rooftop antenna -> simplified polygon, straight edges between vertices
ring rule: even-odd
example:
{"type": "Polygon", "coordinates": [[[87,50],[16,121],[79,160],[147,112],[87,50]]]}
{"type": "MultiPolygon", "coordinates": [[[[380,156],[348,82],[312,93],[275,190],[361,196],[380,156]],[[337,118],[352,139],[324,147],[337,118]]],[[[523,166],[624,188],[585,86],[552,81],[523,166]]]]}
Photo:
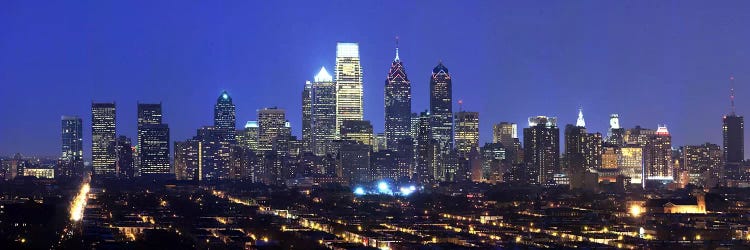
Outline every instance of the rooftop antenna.
{"type": "Polygon", "coordinates": [[[395,37],[396,43],[396,55],[394,60],[396,61],[400,61],[399,54],[399,37],[397,36],[395,37]]]}
{"type": "Polygon", "coordinates": [[[735,106],[734,101],[735,97],[734,88],[734,81],[735,79],[733,75],[730,75],[730,79],[729,77],[730,83],[730,99],[731,111],[731,115],[734,116],[735,114],[735,106]]]}

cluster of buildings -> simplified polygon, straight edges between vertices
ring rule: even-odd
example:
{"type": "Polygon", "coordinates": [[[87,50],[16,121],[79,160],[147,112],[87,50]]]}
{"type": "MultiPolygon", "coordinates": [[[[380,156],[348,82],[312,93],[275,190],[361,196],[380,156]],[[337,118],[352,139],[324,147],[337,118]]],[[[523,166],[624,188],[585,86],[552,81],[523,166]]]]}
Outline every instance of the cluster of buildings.
{"type": "MultiPolygon", "coordinates": [[[[744,156],[744,119],[733,112],[723,117],[723,146],[709,143],[675,148],[666,125],[651,129],[638,126],[628,129],[620,127],[618,114],[611,114],[609,131],[605,134],[587,131],[581,108],[576,124],[566,124],[563,129],[564,141],[560,140],[561,130],[556,117],[536,116],[528,118],[528,126],[522,129],[523,141],[519,140],[518,123],[502,122],[493,125],[493,142],[479,145],[479,112],[453,110],[452,78],[447,67],[441,62],[430,72],[429,109],[413,114],[411,83],[397,49],[385,81],[385,131],[376,134],[370,121],[363,117],[363,82],[358,43],[337,43],[336,61],[333,76],[324,67],[309,81],[305,82],[301,97],[302,107],[301,139],[292,135],[286,109],[275,107],[264,108],[257,111],[257,120],[246,122],[243,128],[237,129],[235,106],[229,93],[223,91],[215,101],[213,125],[198,128],[194,137],[171,142],[169,126],[162,122],[162,103],[138,103],[137,140],[116,134],[116,103],[91,103],[92,165],[94,175],[123,178],[144,177],[205,181],[218,180],[246,180],[275,185],[297,185],[333,182],[352,185],[387,179],[395,181],[406,180],[423,184],[444,181],[506,182],[546,185],[569,185],[573,189],[595,189],[600,182],[641,185],[658,184],[713,186],[747,186],[750,181],[744,156]]],[[[62,154],[54,169],[23,172],[4,161],[5,179],[11,179],[16,175],[68,176],[83,170],[82,120],[78,117],[62,116],[62,154]]]]}

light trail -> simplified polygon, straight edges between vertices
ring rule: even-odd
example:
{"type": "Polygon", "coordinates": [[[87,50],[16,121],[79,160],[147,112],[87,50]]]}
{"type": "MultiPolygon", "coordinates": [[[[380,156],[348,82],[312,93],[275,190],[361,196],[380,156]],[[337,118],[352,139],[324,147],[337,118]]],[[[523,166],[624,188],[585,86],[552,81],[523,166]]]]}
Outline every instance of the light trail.
{"type": "Polygon", "coordinates": [[[73,201],[70,208],[70,220],[76,222],[81,220],[83,216],[83,211],[86,205],[88,194],[90,190],[90,184],[86,181],[81,187],[78,194],[73,201]]]}

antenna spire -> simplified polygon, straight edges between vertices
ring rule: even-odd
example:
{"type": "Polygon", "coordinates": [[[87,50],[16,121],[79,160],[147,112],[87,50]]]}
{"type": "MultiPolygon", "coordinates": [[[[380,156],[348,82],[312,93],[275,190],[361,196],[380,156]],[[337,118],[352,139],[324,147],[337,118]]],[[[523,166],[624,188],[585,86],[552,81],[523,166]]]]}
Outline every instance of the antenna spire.
{"type": "Polygon", "coordinates": [[[394,61],[400,61],[399,54],[399,37],[397,36],[395,37],[396,45],[396,53],[394,61]]]}
{"type": "Polygon", "coordinates": [[[730,99],[731,111],[731,115],[734,116],[735,114],[735,106],[734,101],[735,97],[734,88],[734,81],[735,79],[733,75],[730,75],[730,99]]]}

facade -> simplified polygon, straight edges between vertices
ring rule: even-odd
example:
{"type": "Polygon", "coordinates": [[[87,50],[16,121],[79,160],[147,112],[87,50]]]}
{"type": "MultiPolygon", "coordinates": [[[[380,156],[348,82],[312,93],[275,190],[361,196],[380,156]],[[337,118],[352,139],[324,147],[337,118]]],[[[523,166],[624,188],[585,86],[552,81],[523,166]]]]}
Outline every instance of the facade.
{"type": "Polygon", "coordinates": [[[193,139],[200,142],[199,176],[198,180],[215,180],[228,178],[229,172],[229,160],[230,144],[225,138],[226,134],[224,129],[218,129],[212,126],[205,126],[197,130],[197,136],[193,139]]]}
{"type": "Polygon", "coordinates": [[[744,117],[733,114],[723,117],[723,129],[722,133],[723,137],[723,152],[724,158],[728,164],[738,164],[745,160],[744,151],[744,117]]]}
{"type": "Polygon", "coordinates": [[[618,166],[618,157],[620,154],[620,147],[610,146],[603,146],[605,147],[602,147],[601,159],[602,157],[601,169],[619,169],[618,166]]]}
{"type": "Polygon", "coordinates": [[[60,162],[60,166],[56,176],[70,176],[83,169],[83,145],[82,136],[83,128],[82,120],[80,117],[72,116],[62,116],[61,121],[61,134],[62,142],[60,162]]]}
{"type": "Polygon", "coordinates": [[[116,173],[119,178],[132,178],[136,176],[136,164],[135,160],[136,152],[131,139],[125,136],[121,135],[117,137],[115,144],[116,160],[116,173]]]}
{"type": "Polygon", "coordinates": [[[416,131],[415,136],[415,158],[416,156],[415,168],[412,174],[418,182],[423,183],[431,182],[438,176],[435,162],[436,146],[434,140],[431,135],[430,112],[424,111],[418,117],[414,127],[416,131]]]}
{"type": "Polygon", "coordinates": [[[359,144],[354,144],[350,142],[345,145],[340,145],[338,163],[341,174],[340,176],[348,180],[350,184],[360,184],[372,181],[372,173],[370,169],[371,149],[369,145],[359,144]]]}
{"type": "Polygon", "coordinates": [[[259,126],[257,121],[248,121],[245,125],[243,129],[238,131],[236,136],[237,144],[248,149],[253,150],[258,150],[259,136],[259,126]]]}
{"type": "Polygon", "coordinates": [[[606,140],[606,144],[620,146],[625,144],[624,135],[625,137],[625,129],[620,127],[619,122],[619,114],[610,114],[610,125],[606,140]]]}
{"type": "Polygon", "coordinates": [[[358,142],[369,146],[373,146],[373,128],[370,122],[364,120],[360,121],[356,120],[347,120],[342,123],[341,130],[341,139],[346,140],[350,140],[358,142]]]}
{"type": "Polygon", "coordinates": [[[388,150],[380,150],[382,151],[373,152],[371,161],[374,180],[382,180],[387,179],[394,180],[398,180],[399,178],[408,176],[408,171],[399,167],[398,162],[398,156],[397,152],[392,151],[388,150]]]}
{"type": "Polygon", "coordinates": [[[467,155],[471,152],[479,152],[479,112],[460,111],[455,114],[455,142],[457,151],[461,155],[467,155]]]}
{"type": "Polygon", "coordinates": [[[674,180],[672,160],[671,137],[666,126],[659,126],[653,135],[649,139],[644,148],[644,171],[646,179],[657,180],[674,180]]]}
{"type": "Polygon", "coordinates": [[[647,145],[650,140],[655,134],[656,132],[655,130],[643,128],[639,126],[635,126],[637,127],[630,129],[625,132],[624,140],[627,145],[637,145],[643,147],[647,145]]]}
{"type": "Polygon", "coordinates": [[[690,183],[705,187],[712,187],[718,184],[723,177],[723,173],[724,165],[722,160],[723,154],[721,147],[715,144],[705,143],[706,144],[696,145],[684,146],[683,150],[682,159],[683,168],[687,171],[690,183]]]}
{"type": "Polygon", "coordinates": [[[336,83],[336,126],[337,136],[344,120],[363,120],[363,90],[362,71],[359,54],[359,48],[357,43],[347,43],[339,42],[337,45],[335,77],[336,83]]]}
{"type": "Polygon", "coordinates": [[[522,159],[522,149],[520,141],[518,137],[517,130],[517,123],[501,122],[493,126],[493,143],[501,143],[508,152],[507,157],[510,160],[514,163],[519,163],[522,159]]]}
{"type": "Polygon", "coordinates": [[[226,140],[230,142],[235,142],[236,120],[235,105],[233,104],[231,96],[229,96],[227,92],[223,91],[217,99],[214,109],[214,127],[222,132],[222,137],[226,140]]]}
{"type": "Polygon", "coordinates": [[[157,174],[165,175],[171,173],[169,153],[170,155],[170,131],[167,124],[146,124],[139,127],[139,155],[140,167],[139,171],[142,176],[157,174]]]}
{"type": "Polygon", "coordinates": [[[399,151],[399,144],[405,143],[409,143],[408,138],[411,137],[411,84],[408,78],[403,64],[399,57],[397,46],[396,51],[396,55],[391,65],[385,84],[385,126],[386,148],[393,151],[399,151]]]}
{"type": "Polygon", "coordinates": [[[116,133],[116,112],[115,103],[92,103],[92,166],[95,175],[108,176],[116,176],[116,171],[115,162],[116,154],[113,146],[115,141],[116,133]]]}
{"type": "Polygon", "coordinates": [[[306,81],[301,97],[302,99],[302,147],[303,151],[307,152],[311,152],[312,130],[312,84],[310,81],[306,81]]]}
{"type": "Polygon", "coordinates": [[[430,82],[430,124],[431,136],[436,142],[441,154],[448,154],[453,148],[453,123],[452,100],[452,80],[447,68],[440,62],[433,70],[430,82]]]}
{"type": "Polygon", "coordinates": [[[312,85],[311,98],[311,147],[314,154],[319,156],[323,156],[331,152],[331,142],[335,139],[337,134],[336,105],[336,83],[334,83],[333,78],[323,67],[320,71],[314,78],[312,85]]]}
{"type": "Polygon", "coordinates": [[[266,108],[258,111],[259,133],[259,143],[258,147],[260,151],[265,152],[274,150],[275,151],[284,151],[282,145],[278,145],[288,141],[289,133],[290,132],[286,125],[287,123],[284,109],[280,109],[276,107],[266,108]]]}
{"type": "Polygon", "coordinates": [[[619,149],[618,162],[618,168],[620,169],[620,173],[625,176],[630,178],[632,184],[643,184],[644,158],[643,152],[643,148],[634,144],[629,146],[625,146],[619,149]]]}
{"type": "Polygon", "coordinates": [[[529,127],[524,129],[524,160],[527,170],[527,175],[535,182],[541,184],[545,184],[553,180],[554,175],[560,172],[560,165],[559,160],[560,156],[559,145],[559,129],[556,123],[556,117],[537,116],[529,118],[529,127]]]}
{"type": "Polygon", "coordinates": [[[174,161],[175,175],[177,180],[201,180],[201,175],[202,159],[201,155],[202,151],[201,146],[201,141],[193,139],[191,139],[184,141],[174,141],[174,161]]]}

